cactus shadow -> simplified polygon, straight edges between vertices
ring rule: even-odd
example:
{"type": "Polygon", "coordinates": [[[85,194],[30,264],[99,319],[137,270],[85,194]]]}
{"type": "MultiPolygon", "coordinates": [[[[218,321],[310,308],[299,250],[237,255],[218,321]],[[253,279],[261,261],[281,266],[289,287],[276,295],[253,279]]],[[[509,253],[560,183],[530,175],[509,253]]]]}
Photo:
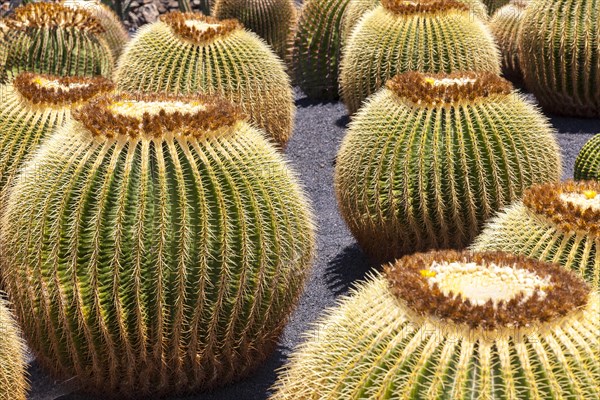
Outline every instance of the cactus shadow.
{"type": "Polygon", "coordinates": [[[302,108],[306,108],[310,107],[330,104],[334,104],[338,102],[338,100],[326,99],[313,99],[305,96],[301,91],[299,97],[295,100],[296,107],[302,108]]]}
{"type": "Polygon", "coordinates": [[[346,247],[331,260],[327,266],[324,274],[327,287],[331,291],[337,296],[345,294],[358,282],[365,279],[368,273],[375,270],[378,265],[371,260],[363,253],[358,244],[354,244],[346,247]]]}
{"type": "Polygon", "coordinates": [[[550,119],[553,126],[557,129],[559,133],[580,133],[595,134],[600,132],[600,119],[584,118],[579,118],[556,115],[557,114],[550,114],[550,119]]]}
{"type": "Polygon", "coordinates": [[[342,128],[346,129],[350,121],[350,118],[348,114],[342,116],[335,121],[335,125],[342,128]]]}

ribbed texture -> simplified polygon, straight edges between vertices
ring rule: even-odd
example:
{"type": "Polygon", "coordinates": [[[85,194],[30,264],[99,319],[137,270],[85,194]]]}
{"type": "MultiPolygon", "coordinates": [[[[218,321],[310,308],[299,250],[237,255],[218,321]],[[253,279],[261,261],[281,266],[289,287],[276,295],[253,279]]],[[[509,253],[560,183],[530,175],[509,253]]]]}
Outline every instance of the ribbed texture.
{"type": "Polygon", "coordinates": [[[510,2],[510,0],[482,0],[482,1],[487,8],[489,15],[493,15],[496,11],[510,2]]]}
{"type": "Polygon", "coordinates": [[[478,334],[465,330],[431,323],[416,317],[400,304],[390,291],[384,278],[377,276],[366,283],[361,284],[325,315],[308,335],[307,340],[292,355],[288,367],[275,385],[276,391],[270,400],[297,399],[482,399],[506,400],[511,399],[594,399],[600,397],[600,345],[598,341],[600,326],[600,299],[597,294],[592,294],[587,307],[570,315],[562,321],[542,327],[537,326],[518,332],[507,330],[478,334]]]}
{"type": "Polygon", "coordinates": [[[9,310],[8,305],[2,297],[0,297],[0,400],[26,400],[26,393],[29,386],[26,379],[25,345],[20,335],[20,332],[9,310]]]}
{"type": "Polygon", "coordinates": [[[434,14],[397,15],[379,6],[363,17],[353,31],[343,51],[340,74],[341,96],[350,114],[355,113],[367,97],[375,92],[389,79],[397,74],[409,71],[438,72],[471,71],[501,73],[499,54],[490,31],[479,19],[471,17],[468,11],[451,10],[434,14]]]}
{"type": "Polygon", "coordinates": [[[267,143],[259,131],[241,122],[223,133],[207,132],[204,139],[182,136],[139,140],[123,138],[108,139],[86,133],[76,120],[51,137],[22,172],[11,191],[1,225],[1,269],[25,335],[39,362],[60,378],[81,386],[87,391],[107,393],[118,398],[129,396],[158,396],[222,385],[248,374],[270,354],[301,291],[312,260],[314,240],[311,212],[295,177],[274,147],[267,143]]]}
{"type": "Polygon", "coordinates": [[[538,214],[520,202],[511,206],[486,223],[484,230],[475,240],[472,249],[477,251],[500,250],[523,255],[533,258],[556,263],[577,272],[596,289],[600,289],[600,236],[581,230],[568,230],[562,229],[543,215],[538,214]]]}
{"type": "Polygon", "coordinates": [[[525,2],[521,1],[509,4],[498,9],[491,19],[489,26],[495,38],[502,55],[502,70],[505,77],[518,80],[522,79],[522,74],[520,68],[518,53],[518,37],[519,29],[525,7],[525,2]]]}
{"type": "Polygon", "coordinates": [[[293,0],[217,0],[215,6],[213,15],[220,19],[234,18],[241,22],[246,28],[256,33],[268,43],[279,57],[284,60],[288,58],[291,47],[296,23],[296,7],[293,0]]]}
{"type": "Polygon", "coordinates": [[[191,94],[198,93],[219,94],[238,104],[250,117],[252,122],[265,130],[269,137],[281,146],[285,146],[292,133],[295,108],[290,82],[283,63],[262,40],[252,33],[240,28],[202,44],[180,38],[165,22],[157,22],[141,28],[128,45],[119,61],[115,77],[118,88],[127,91],[160,92],[175,94],[191,94]]]}
{"type": "Polygon", "coordinates": [[[600,134],[597,134],[583,146],[575,161],[574,174],[574,178],[577,180],[600,180],[600,134]]]}
{"type": "Polygon", "coordinates": [[[558,114],[596,118],[600,117],[600,0],[537,0],[531,2],[524,13],[519,41],[519,57],[526,86],[536,97],[542,106],[549,111],[558,114]]]}
{"type": "Polygon", "coordinates": [[[339,98],[338,73],[341,55],[341,41],[342,17],[350,0],[308,0],[303,3],[294,39],[293,57],[295,82],[309,98],[320,100],[334,100],[339,98]]]}
{"type": "Polygon", "coordinates": [[[524,190],[533,183],[558,181],[561,175],[561,164],[559,150],[552,128],[536,108],[516,93],[476,100],[473,104],[461,103],[450,106],[418,107],[404,101],[386,88],[368,100],[354,118],[338,154],[335,175],[336,192],[341,213],[358,242],[367,254],[380,261],[389,261],[403,254],[434,248],[461,248],[468,245],[479,232],[484,222],[496,212],[522,196],[524,190]]]}

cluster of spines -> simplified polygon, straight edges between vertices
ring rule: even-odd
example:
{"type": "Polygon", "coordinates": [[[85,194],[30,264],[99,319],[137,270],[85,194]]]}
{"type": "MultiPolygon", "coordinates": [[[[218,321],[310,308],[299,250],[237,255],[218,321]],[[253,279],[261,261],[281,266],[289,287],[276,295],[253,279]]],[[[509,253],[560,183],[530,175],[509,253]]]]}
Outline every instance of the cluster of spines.
{"type": "Polygon", "coordinates": [[[0,400],[26,400],[26,396],[29,386],[26,376],[26,347],[21,337],[21,333],[12,315],[7,302],[4,299],[4,293],[0,291],[0,400]]]}
{"type": "Polygon", "coordinates": [[[203,44],[222,37],[227,34],[236,30],[243,29],[242,25],[235,19],[224,19],[222,20],[212,17],[190,12],[186,13],[174,12],[160,16],[160,20],[171,27],[180,37],[191,41],[198,44],[203,44]],[[197,21],[212,25],[203,30],[197,29],[187,24],[191,21],[197,21]]]}
{"type": "Polygon", "coordinates": [[[502,62],[503,74],[508,78],[520,80],[522,79],[518,54],[518,38],[520,25],[523,14],[529,0],[512,0],[510,3],[497,10],[493,15],[490,21],[490,28],[495,37],[502,55],[502,62]]]}
{"type": "Polygon", "coordinates": [[[584,145],[580,151],[576,159],[574,169],[574,179],[579,180],[600,180],[600,134],[597,134],[584,145]]]}

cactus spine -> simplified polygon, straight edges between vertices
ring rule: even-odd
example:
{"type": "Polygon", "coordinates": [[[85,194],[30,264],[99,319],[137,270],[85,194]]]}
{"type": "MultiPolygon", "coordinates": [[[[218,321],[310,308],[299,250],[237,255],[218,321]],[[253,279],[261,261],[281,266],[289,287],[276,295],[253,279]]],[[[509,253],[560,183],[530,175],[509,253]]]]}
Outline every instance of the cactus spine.
{"type": "Polygon", "coordinates": [[[522,20],[519,38],[519,58],[526,86],[536,97],[541,105],[550,112],[567,115],[596,118],[600,117],[600,5],[597,0],[537,0],[531,2],[526,9],[522,20]]]}
{"type": "Polygon", "coordinates": [[[465,4],[454,0],[419,0],[415,2],[403,0],[383,0],[382,5],[365,15],[353,31],[343,52],[340,76],[341,96],[351,115],[355,113],[366,98],[375,92],[396,74],[409,71],[418,71],[436,73],[441,72],[470,71],[500,73],[500,65],[499,54],[490,31],[481,20],[471,17],[465,4]]]}
{"type": "Polygon", "coordinates": [[[597,134],[583,146],[576,159],[574,171],[574,178],[577,180],[600,180],[600,134],[597,134]]]}
{"type": "Polygon", "coordinates": [[[518,51],[518,37],[520,24],[526,7],[529,1],[527,0],[514,0],[497,10],[492,17],[489,25],[498,45],[502,55],[502,70],[505,77],[519,81],[522,79],[522,75],[519,62],[518,51]]]}
{"type": "Polygon", "coordinates": [[[21,338],[19,330],[9,310],[8,305],[0,292],[0,400],[26,400],[26,394],[28,387],[26,376],[25,345],[21,338]]]}
{"type": "Polygon", "coordinates": [[[233,18],[238,20],[248,29],[256,33],[267,42],[281,59],[287,60],[289,56],[289,52],[295,28],[297,16],[296,7],[293,0],[217,0],[215,4],[214,14],[213,15],[219,19],[226,19],[233,18]]]}
{"type": "Polygon", "coordinates": [[[341,213],[359,244],[368,255],[379,261],[390,261],[402,255],[432,248],[461,248],[468,245],[480,231],[483,223],[497,211],[522,196],[525,189],[533,183],[558,181],[561,175],[560,155],[554,132],[548,121],[536,108],[517,93],[507,81],[491,73],[425,74],[413,72],[397,76],[383,89],[366,102],[351,123],[338,155],[335,173],[335,187],[341,213]]]}
{"type": "Polygon", "coordinates": [[[9,30],[4,42],[6,55],[6,71],[8,79],[12,79],[20,73],[25,71],[63,76],[101,76],[110,77],[113,71],[114,61],[109,46],[102,36],[104,29],[96,18],[84,9],[73,9],[58,3],[32,3],[16,9],[12,15],[4,21],[9,30]]]}
{"type": "Polygon", "coordinates": [[[218,94],[239,105],[250,117],[251,121],[266,132],[279,146],[284,146],[292,133],[295,106],[289,78],[282,62],[260,38],[245,29],[235,20],[219,20],[199,14],[175,12],[161,16],[158,22],[142,27],[127,47],[119,61],[115,79],[119,89],[126,91],[161,92],[172,94],[218,94]]]}
{"type": "Polygon", "coordinates": [[[0,259],[5,281],[25,334],[40,363],[62,379],[70,379],[87,391],[106,393],[119,398],[132,396],[156,398],[162,395],[210,388],[246,376],[272,352],[287,318],[299,296],[312,259],[314,238],[311,212],[296,179],[277,150],[228,103],[210,98],[123,94],[98,97],[73,113],[72,121],[47,140],[18,177],[11,189],[0,226],[0,259]]]}
{"type": "Polygon", "coordinates": [[[557,263],[571,270],[576,271],[596,288],[600,290],[600,193],[600,182],[594,181],[585,182],[568,182],[557,184],[536,185],[526,192],[523,200],[509,207],[487,223],[482,233],[474,242],[473,250],[499,250],[511,252],[546,261],[557,263]]]}
{"type": "Polygon", "coordinates": [[[558,266],[499,253],[467,254],[448,251],[408,256],[387,267],[383,275],[378,274],[361,284],[326,314],[309,334],[307,340],[291,355],[291,360],[275,385],[275,392],[270,400],[327,398],[332,399],[550,399],[554,398],[593,399],[600,397],[600,343],[598,333],[600,329],[600,297],[575,275],[558,266]]]}

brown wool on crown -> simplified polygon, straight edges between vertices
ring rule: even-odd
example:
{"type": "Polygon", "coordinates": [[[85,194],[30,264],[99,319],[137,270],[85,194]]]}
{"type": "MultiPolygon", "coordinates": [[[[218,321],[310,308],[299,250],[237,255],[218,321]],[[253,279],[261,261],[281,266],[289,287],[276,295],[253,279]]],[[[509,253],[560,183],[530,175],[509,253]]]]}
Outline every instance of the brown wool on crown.
{"type": "Polygon", "coordinates": [[[13,85],[20,95],[29,101],[34,104],[47,104],[52,105],[73,104],[86,101],[100,94],[107,93],[113,91],[115,87],[113,82],[103,77],[61,77],[52,75],[24,72],[17,76],[13,81],[13,85]],[[57,85],[45,85],[44,82],[53,82],[57,85]]]}
{"type": "Polygon", "coordinates": [[[600,181],[567,181],[567,182],[538,185],[533,186],[526,191],[524,195],[523,202],[525,206],[537,214],[542,215],[557,225],[558,229],[567,232],[581,231],[590,236],[600,236],[600,210],[592,208],[583,208],[567,202],[560,196],[565,193],[573,193],[596,192],[600,195],[600,181]]]}
{"type": "Polygon", "coordinates": [[[241,121],[246,121],[246,117],[239,108],[228,101],[215,96],[179,96],[159,94],[123,93],[100,96],[73,112],[73,118],[78,121],[95,136],[110,138],[125,137],[132,139],[143,137],[152,138],[159,138],[166,134],[171,133],[184,137],[193,137],[200,138],[208,131],[216,131],[224,127],[230,127],[241,121]],[[160,109],[153,113],[145,112],[139,116],[122,114],[110,108],[121,103],[172,103],[185,103],[193,109],[191,112],[167,111],[160,109]]]}
{"type": "Polygon", "coordinates": [[[32,3],[16,8],[13,14],[5,20],[6,25],[11,29],[18,30],[24,30],[28,28],[72,28],[84,30],[93,33],[103,33],[104,29],[98,20],[83,8],[74,9],[58,3],[43,3],[32,3]]]}
{"type": "Polygon", "coordinates": [[[193,13],[171,12],[160,17],[160,20],[171,27],[176,34],[183,38],[198,44],[202,44],[233,31],[239,29],[243,29],[242,25],[235,19],[228,19],[220,20],[216,18],[197,13],[193,13]],[[194,21],[202,22],[211,25],[218,25],[207,27],[201,30],[189,25],[189,23],[194,21]]]}
{"type": "Polygon", "coordinates": [[[508,95],[512,93],[513,87],[508,81],[492,73],[462,72],[457,72],[449,74],[441,73],[436,74],[416,72],[408,72],[397,75],[386,83],[386,87],[401,98],[405,98],[415,105],[427,107],[436,107],[455,104],[461,102],[470,102],[494,95],[508,95]]]}
{"type": "Polygon", "coordinates": [[[557,265],[531,259],[506,253],[498,252],[475,253],[467,251],[460,252],[450,250],[416,254],[404,257],[386,266],[384,272],[392,292],[398,300],[414,312],[424,317],[431,316],[442,320],[466,325],[473,329],[489,330],[506,327],[514,328],[527,327],[537,323],[543,323],[555,321],[586,306],[590,290],[589,286],[574,273],[557,265]],[[521,293],[508,301],[504,301],[494,304],[491,300],[482,305],[476,305],[452,293],[445,295],[436,284],[431,286],[422,272],[435,263],[474,263],[483,267],[493,265],[513,267],[534,273],[541,278],[549,278],[550,286],[544,299],[535,294],[527,299],[521,293]]]}
{"type": "Polygon", "coordinates": [[[455,0],[382,0],[381,3],[384,8],[396,14],[403,15],[407,15],[419,13],[433,13],[444,12],[452,10],[463,11],[469,11],[468,5],[455,0]]]}

